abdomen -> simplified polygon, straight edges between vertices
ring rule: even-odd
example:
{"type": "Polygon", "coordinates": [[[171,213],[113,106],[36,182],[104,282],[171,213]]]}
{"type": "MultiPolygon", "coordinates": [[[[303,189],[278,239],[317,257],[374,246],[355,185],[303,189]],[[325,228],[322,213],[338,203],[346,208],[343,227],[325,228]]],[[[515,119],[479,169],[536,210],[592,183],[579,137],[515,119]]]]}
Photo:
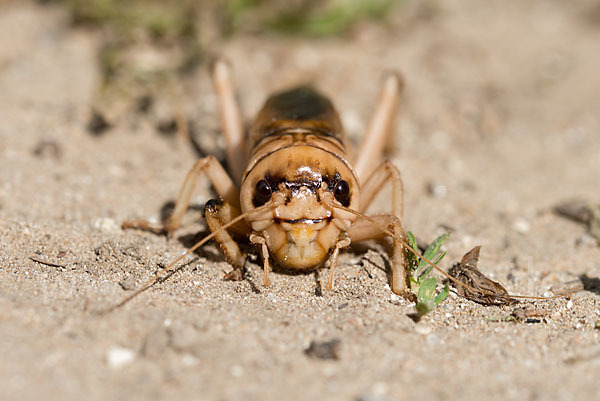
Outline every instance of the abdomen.
{"type": "Polygon", "coordinates": [[[327,98],[309,86],[301,86],[292,89],[277,93],[269,97],[256,119],[250,130],[250,136],[253,147],[257,145],[265,138],[284,134],[290,131],[309,131],[314,135],[321,135],[325,137],[332,137],[343,143],[344,139],[343,128],[338,115],[331,101],[327,98]]]}

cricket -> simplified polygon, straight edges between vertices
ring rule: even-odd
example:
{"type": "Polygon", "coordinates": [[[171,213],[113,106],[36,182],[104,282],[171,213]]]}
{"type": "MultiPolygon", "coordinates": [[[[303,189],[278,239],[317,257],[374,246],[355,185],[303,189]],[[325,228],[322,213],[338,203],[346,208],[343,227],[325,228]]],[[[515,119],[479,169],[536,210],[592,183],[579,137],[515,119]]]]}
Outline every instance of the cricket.
{"type": "MultiPolygon", "coordinates": [[[[233,270],[225,277],[234,280],[242,280],[246,257],[234,239],[242,237],[261,249],[264,286],[270,286],[270,274],[273,262],[285,269],[306,272],[321,268],[329,261],[329,272],[325,290],[331,290],[334,286],[335,272],[340,251],[355,242],[392,237],[390,288],[393,292],[410,300],[415,298],[408,285],[406,251],[410,252],[434,267],[450,280],[473,291],[486,292],[458,281],[408,245],[402,223],[404,190],[400,172],[394,164],[382,158],[386,142],[392,133],[397,108],[404,81],[399,72],[385,74],[375,107],[357,153],[353,150],[346,136],[339,116],[331,101],[310,86],[301,86],[275,93],[267,99],[247,133],[244,129],[242,114],[236,98],[231,67],[226,61],[219,59],[212,64],[211,74],[219,105],[221,126],[226,148],[227,172],[215,157],[210,155],[197,161],[188,173],[177,197],[173,212],[162,225],[145,220],[126,220],[121,226],[171,235],[179,226],[190,204],[196,184],[201,176],[206,176],[220,198],[207,201],[204,208],[205,218],[211,233],[158,272],[153,278],[112,308],[118,308],[172,273],[177,263],[210,240],[216,239],[233,270]],[[369,216],[366,211],[381,190],[389,185],[392,195],[388,213],[369,216]]],[[[547,299],[539,297],[514,296],[518,298],[547,299]]]]}

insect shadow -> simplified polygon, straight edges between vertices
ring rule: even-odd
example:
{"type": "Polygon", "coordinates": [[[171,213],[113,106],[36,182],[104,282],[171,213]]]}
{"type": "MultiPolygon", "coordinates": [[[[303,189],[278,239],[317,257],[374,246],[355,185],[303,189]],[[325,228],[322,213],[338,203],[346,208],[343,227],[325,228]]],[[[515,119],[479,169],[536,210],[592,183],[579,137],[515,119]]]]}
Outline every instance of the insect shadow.
{"type": "Polygon", "coordinates": [[[373,250],[379,254],[382,250],[377,248],[382,246],[387,253],[393,247],[386,241],[379,240],[371,243],[358,243],[352,245],[352,252],[362,255],[359,262],[359,265],[365,272],[370,279],[374,279],[372,273],[367,269],[367,265],[371,265],[377,269],[385,273],[389,283],[392,276],[390,259],[381,253],[382,264],[375,262],[368,257],[368,251],[373,250]]]}
{"type": "MultiPolygon", "coordinates": [[[[389,241],[380,239],[373,242],[365,242],[352,244],[352,252],[363,255],[360,260],[360,264],[371,280],[373,277],[366,267],[365,262],[367,262],[385,273],[389,283],[392,277],[392,271],[390,259],[384,255],[389,255],[392,250],[393,244],[389,241]],[[369,250],[373,250],[382,255],[383,265],[376,263],[367,257],[367,253],[369,250]],[[384,252],[382,253],[378,246],[382,246],[384,248],[384,252]]],[[[421,241],[418,246],[418,248],[421,253],[425,253],[425,251],[429,245],[428,243],[421,241]]]]}
{"type": "Polygon", "coordinates": [[[587,276],[587,274],[583,274],[579,276],[579,278],[583,285],[585,291],[589,291],[597,294],[600,295],[600,278],[592,277],[587,276]]]}
{"type": "Polygon", "coordinates": [[[320,277],[319,270],[315,270],[313,273],[313,275],[315,282],[315,290],[314,292],[315,296],[320,297],[324,296],[323,295],[322,287],[320,277]]]}
{"type": "MultiPolygon", "coordinates": [[[[176,236],[177,241],[187,248],[191,247],[199,240],[210,233],[208,227],[198,232],[176,236]]],[[[206,259],[211,262],[223,262],[225,259],[221,252],[213,252],[208,248],[200,247],[193,252],[198,256],[206,259]]],[[[160,215],[161,223],[165,224],[175,207],[175,200],[169,200],[163,204],[160,210],[160,215]]],[[[189,209],[197,213],[204,213],[204,205],[196,204],[191,204],[189,209]]]]}

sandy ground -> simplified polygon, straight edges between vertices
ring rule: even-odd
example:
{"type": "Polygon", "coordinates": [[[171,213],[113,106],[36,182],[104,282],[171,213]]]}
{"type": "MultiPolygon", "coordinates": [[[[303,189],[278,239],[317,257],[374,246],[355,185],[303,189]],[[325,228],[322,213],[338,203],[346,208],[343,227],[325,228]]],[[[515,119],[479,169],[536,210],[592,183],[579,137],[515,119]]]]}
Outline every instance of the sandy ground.
{"type": "MultiPolygon", "coordinates": [[[[190,145],[157,133],[149,118],[131,117],[99,137],[85,129],[99,78],[96,60],[98,39],[93,32],[70,29],[62,12],[22,1],[0,6],[0,396],[2,400],[98,400],[169,399],[192,400],[382,400],[423,399],[590,400],[599,398],[600,346],[600,249],[582,226],[554,215],[551,207],[573,196],[599,203],[598,176],[600,169],[600,52],[600,9],[591,2],[447,1],[429,8],[407,3],[406,10],[381,26],[364,24],[346,38],[308,42],[300,39],[240,38],[212,46],[233,62],[245,115],[253,116],[270,91],[309,79],[333,97],[352,138],[359,138],[374,102],[383,70],[400,68],[408,81],[392,158],[403,173],[406,190],[405,226],[426,241],[451,230],[445,268],[477,244],[483,245],[480,269],[515,293],[543,295],[553,285],[584,277],[585,290],[565,299],[524,304],[544,315],[530,323],[494,321],[511,313],[512,307],[483,307],[453,295],[417,324],[408,317],[414,305],[391,295],[385,271],[386,248],[373,243],[343,254],[333,292],[320,291],[325,271],[305,275],[273,274],[271,288],[262,287],[260,266],[250,265],[249,278],[238,283],[221,280],[229,267],[214,244],[205,247],[184,269],[109,316],[94,313],[115,303],[181,252],[205,226],[195,211],[172,240],[148,233],[120,230],[120,222],[129,218],[159,217],[162,206],[174,199],[185,174],[197,157],[190,145]],[[304,354],[311,341],[339,340],[339,360],[321,360],[304,354]],[[58,264],[59,268],[33,262],[30,257],[58,264]]],[[[215,98],[203,69],[183,84],[186,108],[200,141],[219,145],[215,98]]],[[[201,206],[212,195],[204,181],[195,201],[201,206]]],[[[385,195],[374,209],[385,209],[385,195]]]]}

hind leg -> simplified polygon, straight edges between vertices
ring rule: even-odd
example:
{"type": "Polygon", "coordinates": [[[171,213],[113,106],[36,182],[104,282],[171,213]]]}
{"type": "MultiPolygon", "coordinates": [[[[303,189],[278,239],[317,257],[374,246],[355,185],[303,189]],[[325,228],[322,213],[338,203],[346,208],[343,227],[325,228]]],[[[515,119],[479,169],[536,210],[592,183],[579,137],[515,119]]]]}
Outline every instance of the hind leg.
{"type": "Polygon", "coordinates": [[[361,183],[366,183],[366,179],[372,174],[381,159],[385,145],[393,131],[393,127],[399,96],[403,86],[403,81],[402,76],[398,73],[391,73],[386,76],[380,92],[378,101],[368,125],[367,130],[362,140],[359,148],[359,152],[354,163],[354,169],[361,183]]]}
{"type": "Polygon", "coordinates": [[[221,126],[226,148],[227,160],[229,166],[231,170],[231,176],[236,182],[240,182],[247,163],[247,159],[246,140],[240,108],[236,98],[231,68],[228,63],[221,59],[217,59],[212,66],[212,78],[220,108],[220,112],[221,126]]]}

